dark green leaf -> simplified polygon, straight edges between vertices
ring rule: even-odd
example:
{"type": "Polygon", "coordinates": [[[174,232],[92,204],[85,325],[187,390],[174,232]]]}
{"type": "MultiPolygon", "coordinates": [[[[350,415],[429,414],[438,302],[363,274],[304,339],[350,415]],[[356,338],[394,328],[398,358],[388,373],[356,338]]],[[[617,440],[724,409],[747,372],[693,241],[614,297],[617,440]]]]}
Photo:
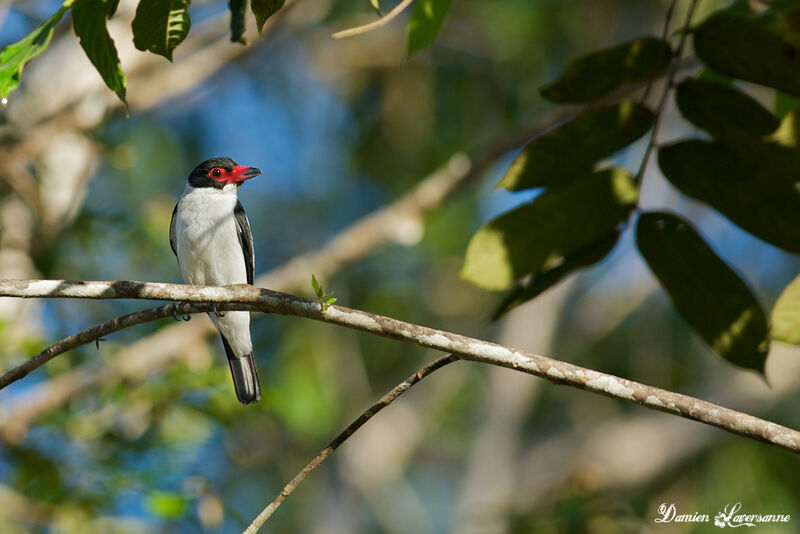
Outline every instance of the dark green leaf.
{"type": "Polygon", "coordinates": [[[654,116],[649,109],[630,100],[616,105],[588,110],[570,121],[532,140],[519,154],[497,186],[513,191],[531,188],[563,185],[575,178],[590,172],[594,163],[627,146],[642,136],[652,127],[654,116]]]}
{"type": "Polygon", "coordinates": [[[0,53],[0,97],[5,98],[19,85],[21,74],[26,63],[40,54],[49,45],[54,29],[68,8],[63,6],[56,13],[21,40],[4,48],[0,53]]]}
{"type": "Polygon", "coordinates": [[[408,40],[407,55],[410,56],[433,43],[437,36],[453,0],[416,0],[414,8],[408,26],[408,40]]]}
{"type": "Polygon", "coordinates": [[[541,95],[552,102],[565,103],[590,101],[603,96],[626,83],[633,83],[652,79],[665,72],[671,57],[671,48],[667,42],[653,37],[644,37],[615,47],[595,52],[577,59],[569,63],[556,80],[541,88],[541,95]]]}
{"type": "Polygon", "coordinates": [[[800,345],[800,275],[786,287],[777,301],[772,311],[772,326],[771,337],[776,340],[796,345],[800,345]]]}
{"type": "Polygon", "coordinates": [[[126,81],[114,43],[107,31],[105,16],[106,11],[103,0],[82,0],[74,5],[72,9],[73,28],[80,41],[81,45],[88,57],[100,74],[107,87],[116,93],[122,102],[127,106],[126,98],[126,81]]]}
{"type": "Polygon", "coordinates": [[[191,0],[141,0],[137,8],[132,27],[134,38],[134,44],[138,50],[146,50],[163,56],[172,62],[173,50],[184,40],[190,29],[191,24],[188,9],[191,0]]]}
{"type": "Polygon", "coordinates": [[[576,271],[592,265],[603,259],[615,246],[619,237],[619,232],[615,231],[611,235],[596,242],[576,250],[564,256],[562,262],[539,273],[533,273],[526,279],[516,284],[504,298],[492,316],[492,320],[496,320],[515,307],[536,297],[557,283],[568,275],[576,271]]]}
{"type": "Polygon", "coordinates": [[[231,41],[246,44],[246,41],[244,37],[245,29],[245,18],[247,6],[247,0],[229,0],[229,7],[231,14],[231,20],[230,24],[231,30],[231,41]]]}
{"type": "Polygon", "coordinates": [[[755,142],[759,142],[760,138],[773,132],[779,127],[779,121],[756,101],[736,88],[712,82],[689,79],[678,85],[676,93],[676,102],[681,112],[687,120],[705,130],[715,138],[734,147],[746,147],[755,142]]]}
{"type": "Polygon", "coordinates": [[[710,68],[706,67],[697,75],[697,80],[709,82],[713,82],[724,85],[729,86],[733,85],[734,79],[730,77],[717,72],[710,68]]]}
{"type": "Polygon", "coordinates": [[[780,91],[776,91],[774,105],[774,114],[780,119],[784,118],[792,111],[796,109],[800,106],[800,98],[784,93],[780,91]]]}
{"type": "Polygon", "coordinates": [[[119,4],[119,0],[104,0],[106,4],[106,14],[107,18],[111,18],[116,12],[119,4]]]}
{"type": "Polygon", "coordinates": [[[787,93],[800,96],[800,48],[794,44],[780,25],[766,23],[754,18],[723,12],[710,17],[695,30],[694,45],[696,53],[708,66],[726,75],[782,90],[787,93]]]}
{"type": "Polygon", "coordinates": [[[529,274],[541,275],[558,267],[579,251],[608,237],[627,218],[637,201],[638,191],[629,172],[621,168],[611,168],[588,174],[563,187],[548,190],[531,202],[518,207],[492,220],[477,232],[470,241],[461,275],[465,279],[485,289],[500,290],[509,288],[513,282],[529,274]]]}
{"type": "Polygon", "coordinates": [[[766,317],[758,302],[742,280],[705,242],[690,223],[670,213],[652,212],[641,214],[637,226],[637,245],[650,268],[669,296],[678,312],[687,322],[711,347],[714,351],[733,364],[763,373],[768,346],[766,317]]]}
{"type": "Polygon", "coordinates": [[[680,141],[660,149],[658,156],[659,165],[665,177],[683,193],[713,207],[743,229],[761,239],[790,252],[800,253],[800,192],[795,183],[781,175],[772,172],[778,152],[782,147],[762,147],[774,149],[762,152],[764,159],[760,168],[753,167],[742,159],[738,152],[720,144],[696,140],[680,141]]]}
{"type": "Polygon", "coordinates": [[[258,32],[262,32],[265,22],[273,15],[284,6],[286,0],[251,0],[251,9],[256,19],[258,32]]]}

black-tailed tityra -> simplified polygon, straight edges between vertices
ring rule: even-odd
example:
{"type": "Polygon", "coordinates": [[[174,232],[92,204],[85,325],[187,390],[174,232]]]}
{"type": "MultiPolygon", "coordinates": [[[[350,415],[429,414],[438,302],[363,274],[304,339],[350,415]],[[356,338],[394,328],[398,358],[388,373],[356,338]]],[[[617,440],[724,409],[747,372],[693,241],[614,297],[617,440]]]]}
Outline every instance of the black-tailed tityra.
{"type": "MultiPolygon", "coordinates": [[[[237,165],[231,158],[212,158],[198,165],[188,177],[188,183],[172,214],[170,226],[170,244],[177,258],[182,277],[187,283],[202,285],[253,284],[255,263],[252,236],[248,219],[238,198],[238,190],[244,181],[261,174],[260,169],[237,165]]],[[[232,375],[237,397],[243,405],[260,400],[260,385],[249,332],[250,313],[243,311],[209,314],[220,333],[232,375]]]]}

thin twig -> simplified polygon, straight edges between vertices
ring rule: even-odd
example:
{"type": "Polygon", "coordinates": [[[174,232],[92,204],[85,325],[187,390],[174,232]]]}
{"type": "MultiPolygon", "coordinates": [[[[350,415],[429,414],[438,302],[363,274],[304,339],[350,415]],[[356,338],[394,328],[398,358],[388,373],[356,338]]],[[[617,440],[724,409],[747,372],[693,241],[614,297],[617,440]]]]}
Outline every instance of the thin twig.
{"type": "MultiPolygon", "coordinates": [[[[665,15],[665,20],[662,32],[662,41],[667,41],[672,18],[677,2],[677,0],[672,0],[665,15]]],[[[655,78],[651,78],[648,82],[640,101],[642,103],[646,102],[653,85],[655,78]]]]}
{"type": "Polygon", "coordinates": [[[585,390],[700,422],[746,437],[767,443],[800,454],[800,432],[762,419],[689,396],[643,384],[536,354],[493,343],[333,304],[322,313],[319,302],[248,285],[206,286],[128,281],[4,280],[0,280],[0,296],[31,298],[148,299],[180,302],[217,303],[237,302],[252,305],[247,309],[302,317],[338,325],[456,355],[461,358],[518,370],[558,384],[585,390]]]}
{"type": "Polygon", "coordinates": [[[350,37],[357,35],[363,34],[381,27],[387,24],[405,10],[414,0],[403,0],[384,16],[370,23],[337,32],[331,36],[335,39],[340,39],[350,37]]]}
{"type": "Polygon", "coordinates": [[[459,359],[451,354],[433,361],[417,371],[395,387],[365,411],[338,435],[307,464],[258,515],[242,534],[255,534],[291,493],[298,487],[300,483],[339,447],[345,441],[371,418],[418,382],[435,371],[459,359]]]}
{"type": "Polygon", "coordinates": [[[649,141],[644,154],[639,170],[636,175],[635,179],[637,183],[640,183],[646,170],[648,162],[656,144],[656,139],[657,133],[668,95],[674,84],[675,77],[680,67],[681,60],[690,23],[698,0],[692,0],[690,4],[682,30],[681,36],[665,82],[665,86],[658,103],[656,114],[649,141]]]}

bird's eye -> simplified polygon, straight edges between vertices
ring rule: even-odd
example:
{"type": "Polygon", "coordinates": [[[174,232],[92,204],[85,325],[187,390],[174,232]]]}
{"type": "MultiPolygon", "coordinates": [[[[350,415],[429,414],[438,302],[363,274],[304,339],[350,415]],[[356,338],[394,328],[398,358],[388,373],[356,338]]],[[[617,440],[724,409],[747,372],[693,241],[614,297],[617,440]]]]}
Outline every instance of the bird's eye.
{"type": "Polygon", "coordinates": [[[220,177],[222,173],[221,169],[219,168],[214,168],[210,171],[209,175],[213,177],[220,177]]]}

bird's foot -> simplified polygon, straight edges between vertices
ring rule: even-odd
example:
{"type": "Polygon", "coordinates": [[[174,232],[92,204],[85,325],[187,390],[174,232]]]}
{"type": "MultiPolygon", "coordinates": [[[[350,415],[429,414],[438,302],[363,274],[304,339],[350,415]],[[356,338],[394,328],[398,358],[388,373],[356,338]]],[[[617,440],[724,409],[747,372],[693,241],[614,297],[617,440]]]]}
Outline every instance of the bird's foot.
{"type": "Polygon", "coordinates": [[[172,316],[175,321],[181,321],[179,320],[188,321],[191,319],[191,315],[189,313],[185,313],[181,318],[180,305],[186,303],[173,302],[171,306],[171,310],[172,316]]]}
{"type": "Polygon", "coordinates": [[[217,302],[212,305],[212,313],[218,318],[226,317],[225,316],[225,312],[219,310],[219,306],[217,302]]]}

